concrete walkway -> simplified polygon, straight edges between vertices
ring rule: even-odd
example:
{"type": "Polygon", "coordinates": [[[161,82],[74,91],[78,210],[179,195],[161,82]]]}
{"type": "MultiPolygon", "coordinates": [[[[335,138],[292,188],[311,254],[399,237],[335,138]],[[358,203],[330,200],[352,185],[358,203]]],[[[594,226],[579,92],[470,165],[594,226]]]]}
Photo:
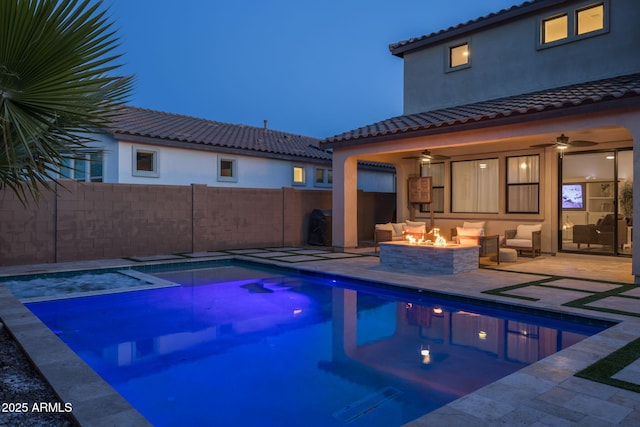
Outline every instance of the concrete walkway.
{"type": "MultiPolygon", "coordinates": [[[[454,275],[427,276],[409,271],[400,272],[381,267],[377,257],[361,253],[337,253],[315,248],[265,248],[163,256],[125,260],[110,260],[0,268],[0,284],[5,276],[104,268],[122,268],[160,263],[234,258],[368,280],[431,292],[566,314],[619,322],[614,326],[455,401],[408,424],[412,427],[438,425],[456,426],[513,425],[604,426],[623,425],[640,425],[640,394],[620,388],[579,378],[574,374],[640,337],[640,288],[634,286],[630,259],[566,254],[519,259],[517,263],[503,263],[499,266],[483,259],[484,267],[476,271],[454,275]]],[[[5,289],[0,286],[0,317],[63,400],[74,402],[74,414],[82,426],[131,425],[148,425],[147,421],[96,375],[52,333],[5,289]]],[[[621,367],[614,377],[633,384],[640,384],[640,361],[621,367]]]]}

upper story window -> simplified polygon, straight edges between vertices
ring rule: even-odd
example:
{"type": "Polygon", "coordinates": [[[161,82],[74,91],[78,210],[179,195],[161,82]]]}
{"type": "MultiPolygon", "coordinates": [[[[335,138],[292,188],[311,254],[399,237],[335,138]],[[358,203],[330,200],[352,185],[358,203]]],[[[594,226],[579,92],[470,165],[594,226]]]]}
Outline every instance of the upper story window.
{"type": "Polygon", "coordinates": [[[576,30],[578,35],[586,34],[592,32],[604,29],[604,4],[595,4],[579,10],[576,12],[577,24],[576,30]]]}
{"type": "Polygon", "coordinates": [[[470,66],[470,51],[469,42],[458,43],[460,42],[456,43],[447,45],[447,71],[452,71],[460,69],[467,68],[470,66]]]}
{"type": "Polygon", "coordinates": [[[541,19],[540,24],[540,30],[539,47],[541,48],[553,46],[608,32],[608,20],[609,0],[605,0],[595,3],[587,4],[586,6],[578,8],[566,10],[559,14],[541,19]]]}
{"type": "Polygon", "coordinates": [[[550,43],[559,40],[566,39],[568,36],[568,15],[565,14],[563,15],[547,19],[543,21],[543,43],[550,43]]]}
{"type": "Polygon", "coordinates": [[[236,159],[218,157],[218,175],[217,177],[218,181],[234,182],[238,182],[237,164],[236,159]]]}
{"type": "Polygon", "coordinates": [[[159,177],[158,160],[158,152],[154,150],[143,149],[137,147],[133,147],[133,167],[132,174],[133,176],[150,177],[159,177]]]}

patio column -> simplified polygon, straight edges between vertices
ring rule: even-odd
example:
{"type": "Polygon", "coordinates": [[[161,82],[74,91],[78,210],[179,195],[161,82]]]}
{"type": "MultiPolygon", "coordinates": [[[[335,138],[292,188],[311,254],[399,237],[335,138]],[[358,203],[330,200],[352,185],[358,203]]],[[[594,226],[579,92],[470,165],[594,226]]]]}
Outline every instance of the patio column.
{"type": "Polygon", "coordinates": [[[332,244],[336,250],[341,251],[357,247],[358,243],[357,202],[357,159],[354,157],[349,157],[342,153],[334,151],[333,158],[333,181],[332,204],[332,244]]]}
{"type": "Polygon", "coordinates": [[[640,123],[635,120],[626,125],[632,136],[633,142],[633,166],[634,174],[633,197],[633,219],[632,240],[634,243],[632,247],[632,273],[635,277],[634,284],[640,284],[640,250],[637,249],[640,242],[640,185],[638,185],[638,173],[640,170],[640,123]]]}

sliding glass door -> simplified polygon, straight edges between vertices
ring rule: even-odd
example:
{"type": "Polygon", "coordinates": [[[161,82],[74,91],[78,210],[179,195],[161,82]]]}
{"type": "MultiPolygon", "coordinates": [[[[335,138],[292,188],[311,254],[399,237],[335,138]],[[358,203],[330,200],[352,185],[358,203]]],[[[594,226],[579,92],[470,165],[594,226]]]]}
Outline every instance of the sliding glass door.
{"type": "Polygon", "coordinates": [[[566,154],[562,160],[562,180],[560,192],[560,234],[561,250],[599,254],[631,254],[631,234],[630,230],[632,213],[626,208],[630,205],[627,195],[632,193],[633,177],[632,150],[613,150],[586,153],[566,154]]]}

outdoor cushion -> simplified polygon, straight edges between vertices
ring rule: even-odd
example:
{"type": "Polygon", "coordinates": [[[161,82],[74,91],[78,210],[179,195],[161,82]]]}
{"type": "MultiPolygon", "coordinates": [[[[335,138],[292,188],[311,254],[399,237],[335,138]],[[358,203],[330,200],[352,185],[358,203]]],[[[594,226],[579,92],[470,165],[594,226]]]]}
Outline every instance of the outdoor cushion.
{"type": "Polygon", "coordinates": [[[406,234],[414,234],[412,235],[426,234],[426,227],[425,225],[415,226],[404,224],[403,227],[403,232],[406,234]]]}
{"type": "MultiPolygon", "coordinates": [[[[518,225],[516,231],[516,235],[514,239],[523,239],[531,241],[532,239],[532,232],[541,230],[542,224],[535,224],[533,225],[518,225]]],[[[530,242],[528,246],[531,246],[530,242]]]]}
{"type": "Polygon", "coordinates": [[[456,237],[456,242],[459,244],[469,244],[478,245],[478,237],[484,235],[484,230],[479,228],[472,228],[456,227],[457,234],[456,237]]]}
{"type": "Polygon", "coordinates": [[[393,232],[394,236],[402,236],[404,223],[391,223],[391,224],[393,228],[393,232]]]}
{"type": "Polygon", "coordinates": [[[388,223],[384,224],[376,224],[375,227],[376,230],[383,230],[390,231],[393,233],[394,230],[392,225],[391,223],[388,223]]]}
{"type": "Polygon", "coordinates": [[[506,241],[506,245],[510,247],[527,248],[531,248],[532,246],[532,242],[531,238],[525,239],[520,239],[514,238],[516,239],[507,239],[506,241]]]}
{"type": "Polygon", "coordinates": [[[416,227],[423,226],[426,228],[426,223],[424,222],[414,221],[406,220],[405,222],[407,225],[416,227]]]}
{"type": "Polygon", "coordinates": [[[484,230],[486,222],[487,221],[473,222],[465,222],[467,221],[463,222],[463,228],[479,228],[484,230]]]}

